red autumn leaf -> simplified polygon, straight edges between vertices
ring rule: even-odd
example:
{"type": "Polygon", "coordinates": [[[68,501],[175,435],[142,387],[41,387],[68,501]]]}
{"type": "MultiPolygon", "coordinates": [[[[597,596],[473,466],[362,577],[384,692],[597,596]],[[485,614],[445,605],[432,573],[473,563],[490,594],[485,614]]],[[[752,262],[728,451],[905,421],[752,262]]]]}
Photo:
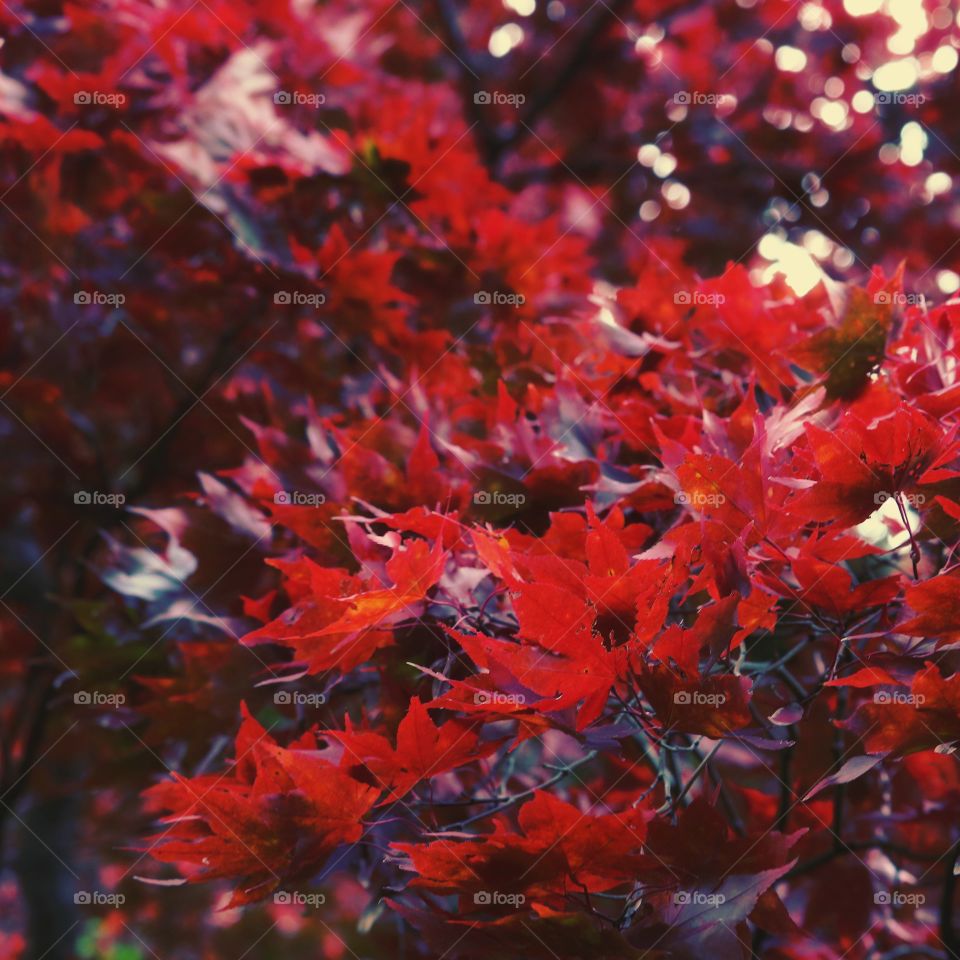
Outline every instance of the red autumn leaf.
{"type": "Polygon", "coordinates": [[[519,622],[521,636],[549,650],[565,650],[585,642],[589,637],[594,619],[594,613],[584,600],[579,598],[563,587],[551,584],[534,583],[518,585],[514,605],[519,622]]]}
{"type": "Polygon", "coordinates": [[[611,687],[625,674],[629,663],[629,652],[624,648],[607,650],[598,636],[588,634],[586,638],[576,639],[566,634],[567,650],[554,652],[531,644],[518,644],[457,632],[454,636],[473,662],[482,669],[502,671],[511,681],[505,687],[525,688],[534,691],[544,699],[531,702],[530,706],[546,714],[576,708],[576,729],[582,730],[597,719],[606,704],[611,687]]]}
{"type": "Polygon", "coordinates": [[[498,741],[479,742],[475,724],[467,724],[451,719],[438,727],[432,720],[427,708],[416,696],[410,702],[408,712],[397,727],[395,748],[382,734],[355,730],[347,717],[345,731],[327,730],[323,734],[338,741],[344,748],[341,766],[355,772],[368,769],[375,785],[388,791],[384,802],[400,799],[419,783],[445,772],[478,760],[494,751],[499,745],[498,741]]]}
{"type": "Polygon", "coordinates": [[[305,597],[270,623],[246,635],[241,642],[250,646],[273,641],[292,647],[313,673],[335,668],[348,669],[367,659],[378,649],[393,642],[389,629],[396,621],[408,616],[416,616],[428,590],[437,582],[443,570],[444,557],[439,540],[431,551],[424,540],[418,540],[396,552],[385,567],[395,586],[365,591],[344,593],[357,581],[340,570],[313,568],[310,573],[310,587],[305,597]]]}
{"type": "Polygon", "coordinates": [[[857,688],[868,688],[880,685],[896,685],[899,681],[887,671],[880,667],[867,666],[860,669],[851,674],[829,680],[824,685],[828,687],[835,686],[839,687],[846,686],[857,688]]]}
{"type": "Polygon", "coordinates": [[[683,812],[674,826],[655,820],[650,827],[647,845],[654,868],[643,880],[652,887],[653,908],[659,923],[650,926],[647,940],[651,945],[658,936],[663,938],[664,948],[677,950],[682,957],[696,955],[698,951],[731,950],[735,943],[734,928],[754,911],[762,897],[797,861],[790,851],[804,831],[787,834],[768,830],[757,836],[733,836],[722,813],[703,798],[698,798],[683,812]]]}
{"type": "Polygon", "coordinates": [[[855,411],[848,411],[833,429],[827,430],[813,424],[807,425],[807,438],[821,478],[790,506],[793,513],[806,519],[834,522],[845,527],[859,523],[880,507],[887,499],[916,490],[918,485],[934,478],[934,468],[954,454],[953,430],[945,431],[930,417],[912,408],[895,404],[883,395],[868,394],[855,411]]]}
{"type": "Polygon", "coordinates": [[[829,326],[792,347],[789,354],[791,360],[816,373],[825,375],[825,385],[829,397],[854,398],[868,382],[868,375],[877,368],[882,360],[893,316],[892,297],[877,297],[875,293],[855,286],[849,292],[849,297],[842,317],[836,325],[829,326]]]}
{"type": "Polygon", "coordinates": [[[586,888],[603,892],[631,881],[645,860],[640,851],[646,832],[646,814],[639,810],[595,814],[583,811],[544,792],[539,792],[519,809],[518,832],[508,829],[504,818],[496,820],[493,833],[474,840],[438,840],[425,844],[394,844],[410,860],[409,869],[417,874],[410,885],[428,891],[458,895],[463,909],[478,910],[489,905],[483,898],[475,901],[474,894],[495,890],[507,894],[521,894],[540,903],[562,905],[565,892],[586,888]]]}
{"type": "Polygon", "coordinates": [[[307,749],[279,747],[249,714],[237,738],[237,756],[234,777],[203,776],[191,779],[175,775],[173,782],[160,785],[151,792],[158,807],[170,810],[169,829],[155,837],[149,852],[156,859],[200,869],[189,879],[211,879],[221,877],[241,880],[230,901],[233,906],[264,898],[286,880],[304,879],[316,871],[339,844],[356,842],[364,831],[361,819],[375,802],[379,791],[357,781],[307,749]]]}
{"type": "Polygon", "coordinates": [[[954,642],[960,635],[960,578],[951,574],[942,574],[928,580],[909,585],[904,592],[904,602],[916,615],[897,625],[898,632],[913,636],[939,638],[941,643],[954,642]]]}
{"type": "Polygon", "coordinates": [[[879,690],[874,693],[873,702],[859,704],[852,717],[840,724],[863,741],[864,748],[868,753],[901,756],[923,750],[950,746],[960,740],[960,674],[944,678],[936,665],[930,664],[913,678],[909,692],[879,690]]]}

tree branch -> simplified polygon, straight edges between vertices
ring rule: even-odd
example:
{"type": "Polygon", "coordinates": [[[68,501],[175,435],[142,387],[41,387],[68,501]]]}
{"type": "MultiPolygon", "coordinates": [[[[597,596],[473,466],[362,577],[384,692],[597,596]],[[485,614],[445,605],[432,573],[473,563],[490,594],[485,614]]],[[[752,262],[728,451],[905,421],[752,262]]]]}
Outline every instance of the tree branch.
{"type": "Polygon", "coordinates": [[[585,65],[593,46],[611,25],[611,21],[619,18],[620,12],[629,6],[627,0],[614,0],[610,3],[600,2],[600,8],[580,36],[579,40],[565,62],[557,69],[551,69],[549,82],[531,98],[530,104],[511,131],[498,141],[495,160],[508,148],[514,147],[527,136],[530,131],[570,84],[585,65]]]}
{"type": "Polygon", "coordinates": [[[496,163],[498,143],[496,132],[491,129],[482,104],[475,103],[474,94],[484,87],[484,69],[474,56],[467,43],[452,0],[436,0],[444,41],[456,62],[455,66],[458,76],[458,84],[466,113],[475,130],[477,147],[487,167],[492,171],[496,163]]]}

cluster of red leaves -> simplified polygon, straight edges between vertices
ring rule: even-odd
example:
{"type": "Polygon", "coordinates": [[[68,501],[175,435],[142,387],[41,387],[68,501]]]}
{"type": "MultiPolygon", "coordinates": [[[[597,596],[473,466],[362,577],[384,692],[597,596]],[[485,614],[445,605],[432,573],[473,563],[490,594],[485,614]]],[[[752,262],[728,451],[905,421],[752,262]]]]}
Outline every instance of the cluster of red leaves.
{"type": "MultiPolygon", "coordinates": [[[[960,581],[954,556],[960,519],[960,307],[904,297],[902,258],[929,294],[932,265],[951,263],[955,214],[930,185],[929,173],[958,174],[951,69],[934,69],[935,53],[957,43],[953,18],[939,5],[914,45],[925,93],[908,117],[939,129],[920,164],[904,154],[906,104],[851,105],[889,54],[890,16],[854,17],[842,2],[536,4],[510,56],[479,56],[506,15],[501,2],[320,4],[250,0],[157,5],[111,0],[95,8],[57,2],[3,7],[0,143],[1,277],[18,292],[14,323],[0,331],[2,431],[18,441],[18,464],[0,482],[15,521],[1,607],[0,798],[71,796],[94,862],[90,887],[146,879],[97,934],[129,944],[130,925],[217,958],[253,949],[267,934],[244,925],[264,907],[292,955],[478,958],[855,960],[959,951],[952,913],[960,786],[953,750],[960,737],[960,581]],[[851,281],[824,280],[803,296],[739,262],[770,225],[800,242],[819,232],[820,263],[851,281]],[[69,710],[73,689],[123,692],[122,707],[91,711],[69,710]],[[79,489],[124,494],[132,512],[75,508],[79,489]],[[143,836],[146,816],[161,824],[119,868],[113,852],[143,836]],[[800,73],[776,65],[787,44],[808,63],[800,73]],[[243,946],[213,947],[211,932],[233,926],[243,946]],[[683,90],[722,99],[717,109],[676,97],[683,90]],[[477,95],[509,91],[522,110],[477,95]]],[[[34,952],[57,960],[69,939],[57,928],[34,952]]]]}
{"type": "Polygon", "coordinates": [[[781,286],[753,288],[737,267],[697,287],[697,308],[678,305],[629,328],[617,303],[572,318],[494,326],[488,360],[499,376],[485,383],[465,346],[453,346],[432,371],[410,372],[357,410],[251,425],[258,449],[243,465],[206,484],[199,504],[249,540],[272,543],[267,590],[244,599],[243,614],[259,624],[237,634],[261,664],[247,699],[275,723],[307,727],[286,749],[248,717],[225,772],[169,781],[149,790],[150,806],[173,814],[148,850],[193,881],[231,878],[234,906],[360,870],[375,914],[386,905],[420,932],[437,956],[740,957],[751,943],[782,956],[808,956],[811,939],[854,947],[868,932],[874,943],[939,943],[938,922],[915,907],[893,909],[883,895],[909,887],[934,901],[947,870],[960,791],[952,750],[960,735],[955,653],[960,585],[951,561],[959,504],[953,363],[960,321],[956,308],[894,310],[901,280],[876,274],[865,288],[821,285],[800,299],[781,286]],[[417,393],[416,411],[389,399],[417,393]]]}

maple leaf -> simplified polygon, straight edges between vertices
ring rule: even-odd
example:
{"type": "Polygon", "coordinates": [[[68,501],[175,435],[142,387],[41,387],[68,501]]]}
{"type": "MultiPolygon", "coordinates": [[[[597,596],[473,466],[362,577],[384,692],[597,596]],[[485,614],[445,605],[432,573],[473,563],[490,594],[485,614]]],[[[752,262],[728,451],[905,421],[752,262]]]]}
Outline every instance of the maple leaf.
{"type": "Polygon", "coordinates": [[[629,663],[629,652],[623,647],[608,651],[598,636],[590,635],[584,642],[572,642],[570,633],[566,634],[564,642],[570,644],[562,651],[551,651],[532,644],[519,644],[448,630],[477,666],[485,670],[498,669],[509,680],[501,686],[531,689],[544,698],[528,704],[535,709],[551,713],[576,707],[576,729],[582,730],[599,717],[605,706],[612,686],[626,674],[629,663]]]}
{"type": "Polygon", "coordinates": [[[960,578],[955,574],[942,574],[922,582],[909,585],[904,592],[904,602],[917,614],[898,625],[897,631],[911,636],[940,637],[940,644],[955,641],[960,635],[960,578]]]}
{"type": "Polygon", "coordinates": [[[638,680],[659,721],[665,728],[720,737],[747,726],[752,720],[749,710],[750,680],[728,674],[702,674],[700,665],[702,652],[707,652],[709,665],[727,650],[736,631],[734,620],[740,596],[732,594],[719,602],[702,608],[693,627],[685,630],[676,625],[669,627],[652,647],[650,662],[643,662],[638,680]]]}
{"type": "Polygon", "coordinates": [[[809,557],[797,557],[791,565],[800,587],[797,591],[783,591],[786,595],[795,597],[798,602],[822,609],[831,616],[841,620],[847,614],[889,602],[897,596],[900,590],[899,577],[890,577],[867,581],[854,586],[851,574],[841,566],[809,557]]]}
{"type": "Polygon", "coordinates": [[[514,601],[514,607],[519,621],[520,635],[549,650],[568,650],[583,643],[585,634],[589,637],[595,617],[594,612],[585,601],[561,586],[548,583],[518,584],[514,601]]]}
{"type": "Polygon", "coordinates": [[[317,870],[339,844],[357,842],[363,831],[362,818],[375,802],[379,790],[357,781],[308,749],[280,748],[248,712],[236,739],[237,757],[233,776],[188,778],[175,774],[173,780],[147,792],[157,805],[173,810],[168,831],[155,837],[149,852],[157,860],[200,868],[188,877],[192,881],[228,878],[239,883],[229,903],[233,907],[264,898],[285,880],[304,879],[317,870]]]}
{"type": "Polygon", "coordinates": [[[888,292],[850,286],[843,316],[836,325],[826,327],[800,343],[790,346],[789,358],[800,366],[823,376],[828,397],[850,399],[860,393],[867,383],[869,376],[882,362],[893,315],[893,297],[888,292]]]}
{"type": "Polygon", "coordinates": [[[748,524],[756,524],[762,529],[765,525],[766,507],[763,480],[751,464],[736,464],[721,456],[691,455],[676,471],[684,492],[679,501],[725,525],[734,535],[739,534],[748,524]]]}
{"type": "Polygon", "coordinates": [[[861,738],[867,753],[899,756],[935,748],[947,748],[960,740],[960,674],[944,678],[935,664],[928,664],[912,681],[909,694],[882,690],[876,691],[872,702],[861,703],[851,717],[837,725],[861,738]]]}
{"type": "Polygon", "coordinates": [[[946,430],[922,412],[891,400],[881,392],[862,398],[859,406],[845,413],[836,426],[829,431],[810,423],[805,430],[821,479],[789,505],[790,512],[799,517],[849,526],[859,523],[880,507],[885,500],[916,488],[918,484],[928,483],[943,474],[936,469],[953,456],[956,449],[953,427],[946,430]]]}
{"type": "Polygon", "coordinates": [[[345,731],[325,730],[324,735],[334,739],[345,748],[340,765],[354,771],[365,768],[372,774],[376,785],[389,791],[384,803],[400,799],[419,783],[448,771],[483,758],[498,748],[501,742],[493,740],[480,744],[476,724],[464,723],[454,719],[438,727],[431,719],[426,705],[415,696],[410,702],[409,709],[397,728],[395,748],[387,738],[375,732],[356,731],[347,716],[345,731]]]}
{"type": "Polygon", "coordinates": [[[619,813],[588,814],[542,790],[520,808],[518,833],[508,830],[505,818],[496,819],[493,832],[476,839],[456,841],[443,839],[424,844],[394,843],[394,847],[409,857],[409,869],[417,873],[410,886],[435,892],[458,894],[464,910],[487,906],[474,900],[474,893],[492,890],[524,895],[538,901],[561,903],[565,892],[586,889],[605,891],[631,881],[645,861],[640,851],[646,832],[647,812],[635,809],[619,813]]]}
{"type": "Polygon", "coordinates": [[[348,669],[368,659],[376,650],[393,642],[392,626],[406,616],[416,616],[428,591],[440,578],[446,558],[439,539],[432,550],[424,540],[415,540],[406,547],[396,550],[386,565],[387,572],[395,586],[365,591],[350,592],[357,581],[339,569],[313,568],[310,574],[310,590],[306,596],[271,622],[244,636],[241,642],[247,646],[273,641],[293,647],[299,658],[307,662],[309,672],[314,673],[335,668],[348,669]]]}
{"type": "Polygon", "coordinates": [[[645,667],[639,678],[640,688],[649,701],[660,724],[666,729],[699,734],[714,738],[721,738],[752,723],[749,707],[750,683],[748,679],[724,674],[706,677],[682,678],[668,666],[658,666],[645,667]]]}
{"type": "Polygon", "coordinates": [[[801,830],[790,834],[770,831],[756,837],[733,836],[723,815],[706,798],[700,797],[680,813],[676,825],[658,820],[651,822],[647,844],[652,865],[643,881],[652,888],[651,897],[657,922],[648,921],[644,941],[652,945],[660,937],[666,950],[674,949],[683,957],[701,956],[715,949],[724,951],[732,948],[737,941],[730,932],[753,912],[762,897],[796,862],[789,852],[805,831],[801,830]],[[670,892],[660,892],[660,883],[670,892]]]}
{"type": "Polygon", "coordinates": [[[515,720],[517,724],[515,736],[517,746],[520,741],[533,737],[540,737],[553,726],[552,721],[533,706],[537,698],[524,693],[506,692],[498,688],[488,674],[477,674],[463,681],[437,676],[449,683],[449,689],[426,704],[426,706],[440,708],[479,717],[486,723],[502,720],[515,720]]]}
{"type": "Polygon", "coordinates": [[[385,567],[394,587],[369,591],[347,598],[349,605],[340,618],[316,634],[320,636],[348,633],[381,626],[411,612],[424,598],[427,591],[440,579],[446,557],[439,542],[431,550],[424,540],[416,540],[407,547],[397,551],[385,567]]]}

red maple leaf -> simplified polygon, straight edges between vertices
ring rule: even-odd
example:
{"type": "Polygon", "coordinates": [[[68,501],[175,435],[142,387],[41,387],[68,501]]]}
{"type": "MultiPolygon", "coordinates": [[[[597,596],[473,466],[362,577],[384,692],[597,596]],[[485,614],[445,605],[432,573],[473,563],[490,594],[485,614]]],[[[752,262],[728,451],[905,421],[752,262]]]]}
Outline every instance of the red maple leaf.
{"type": "Polygon", "coordinates": [[[362,819],[375,801],[380,791],[356,780],[314,753],[311,736],[288,748],[279,747],[247,711],[236,739],[237,756],[232,774],[189,778],[178,775],[146,792],[154,807],[173,811],[164,821],[169,829],[153,838],[149,852],[155,859],[188,867],[190,881],[227,878],[238,884],[229,903],[234,906],[262,899],[287,880],[304,879],[316,871],[339,844],[357,842],[363,831],[362,819]]]}
{"type": "Polygon", "coordinates": [[[420,782],[487,756],[499,747],[497,739],[481,743],[478,737],[478,725],[453,719],[438,727],[432,720],[427,707],[415,696],[410,702],[409,709],[397,728],[395,748],[382,734],[355,729],[347,716],[345,731],[325,730],[323,734],[336,740],[344,747],[341,766],[355,772],[365,769],[372,775],[375,785],[389,791],[384,802],[400,799],[420,782]]]}

